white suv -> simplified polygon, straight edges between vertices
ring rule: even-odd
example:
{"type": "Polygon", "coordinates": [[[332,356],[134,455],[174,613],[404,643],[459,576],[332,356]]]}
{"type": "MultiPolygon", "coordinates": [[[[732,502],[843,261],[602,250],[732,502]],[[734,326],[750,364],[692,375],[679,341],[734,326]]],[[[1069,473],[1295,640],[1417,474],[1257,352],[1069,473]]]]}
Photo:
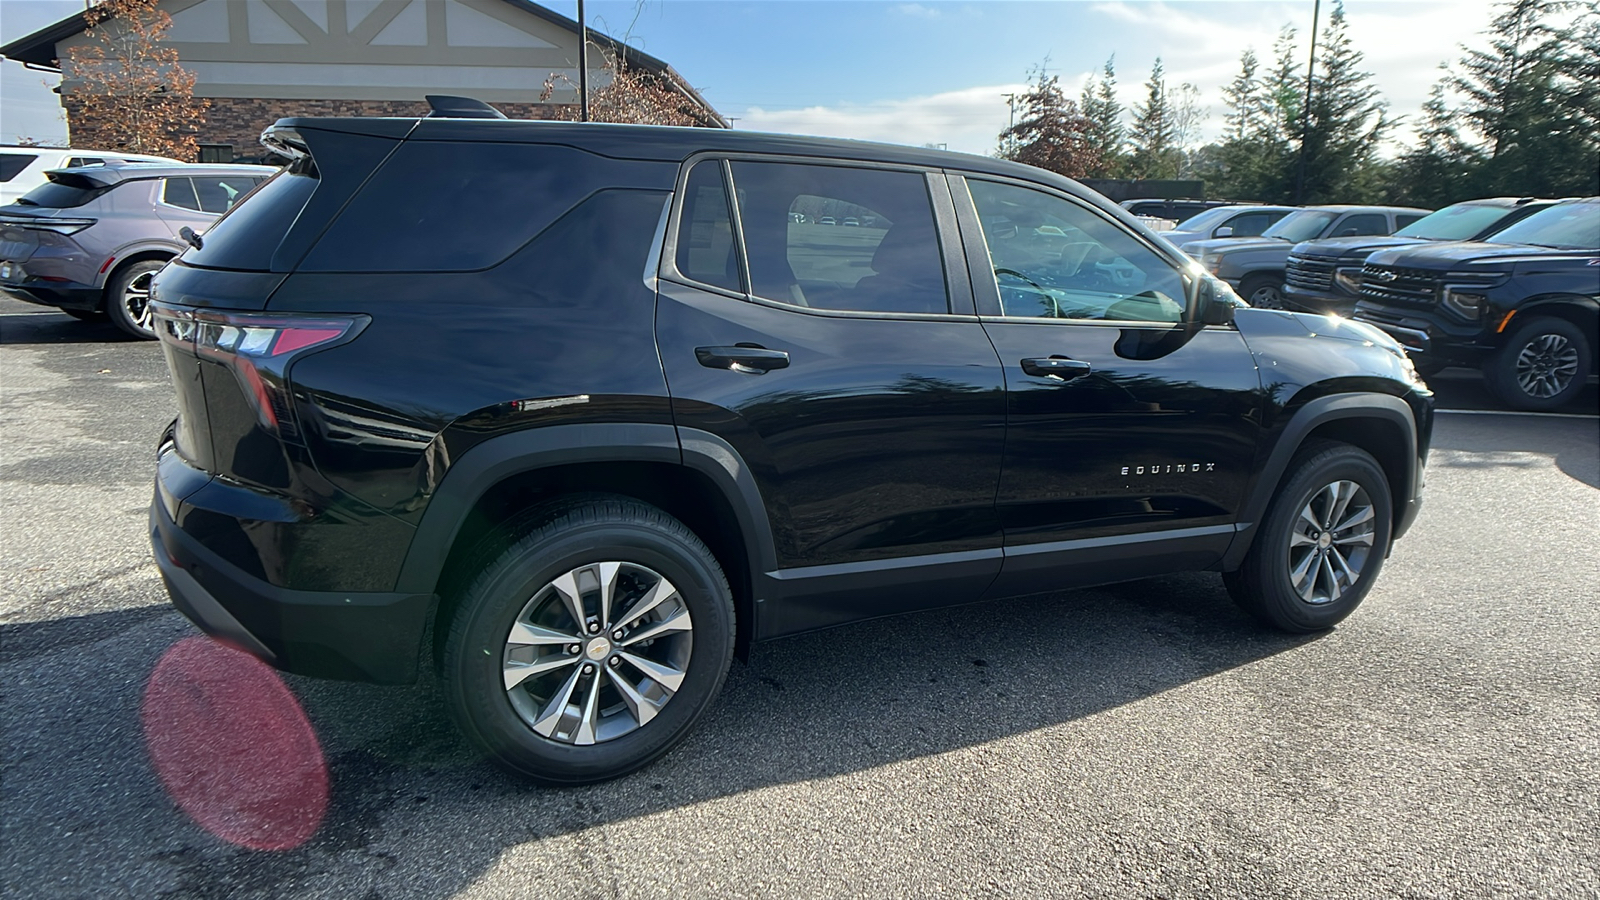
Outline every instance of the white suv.
{"type": "Polygon", "coordinates": [[[0,205],[10,204],[29,191],[46,182],[45,172],[56,169],[103,164],[107,161],[172,163],[177,160],[156,156],[108,151],[2,145],[0,149],[0,205]]]}

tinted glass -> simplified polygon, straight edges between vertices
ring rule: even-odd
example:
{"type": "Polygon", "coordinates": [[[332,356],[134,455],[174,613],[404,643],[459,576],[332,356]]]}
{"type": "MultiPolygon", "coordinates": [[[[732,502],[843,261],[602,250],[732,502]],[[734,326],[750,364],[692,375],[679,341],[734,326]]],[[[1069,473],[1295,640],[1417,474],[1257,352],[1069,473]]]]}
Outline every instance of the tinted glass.
{"type": "Polygon", "coordinates": [[[734,162],[733,171],[753,293],[767,299],[815,308],[898,313],[946,313],[949,305],[934,216],[924,176],[915,173],[816,165],[734,162]]]}
{"type": "Polygon", "coordinates": [[[1278,216],[1264,212],[1253,212],[1237,216],[1226,223],[1233,229],[1232,236],[1257,236],[1262,234],[1275,220],[1278,216]]]}
{"type": "Polygon", "coordinates": [[[1197,214],[1185,222],[1183,226],[1184,231],[1197,233],[1208,232],[1213,228],[1223,224],[1232,212],[1224,208],[1216,208],[1197,214]]]}
{"type": "Polygon", "coordinates": [[[695,165],[686,183],[684,203],[676,246],[676,263],[678,271],[685,276],[699,282],[735,291],[743,291],[732,234],[731,215],[722,176],[721,162],[705,161],[695,165]]]}
{"type": "Polygon", "coordinates": [[[1323,229],[1336,217],[1337,213],[1326,211],[1303,210],[1289,214],[1264,231],[1262,236],[1276,238],[1293,243],[1314,239],[1321,236],[1323,229]]]}
{"type": "Polygon", "coordinates": [[[1418,219],[1414,217],[1412,222],[1396,232],[1396,236],[1441,241],[1457,241],[1468,240],[1509,214],[1511,210],[1504,207],[1464,203],[1450,206],[1418,219]]]}
{"type": "Polygon", "coordinates": [[[1051,194],[1015,186],[969,179],[969,187],[977,209],[1000,293],[1003,313],[1008,316],[1179,323],[1185,310],[1185,283],[1175,266],[1116,225],[1085,208],[1051,194]]]}
{"type": "Polygon", "coordinates": [[[1334,236],[1384,235],[1389,233],[1389,226],[1386,217],[1381,214],[1355,214],[1347,217],[1335,226],[1334,236]]]}
{"type": "Polygon", "coordinates": [[[248,176],[206,176],[193,178],[194,188],[198,196],[199,207],[202,211],[220,214],[226,212],[242,197],[257,185],[261,179],[248,176]]]}
{"type": "Polygon", "coordinates": [[[113,188],[98,186],[86,181],[60,183],[51,181],[37,187],[25,194],[17,203],[24,205],[63,209],[81,206],[108,192],[113,188]]]}
{"type": "Polygon", "coordinates": [[[1494,243],[1534,245],[1566,250],[1581,250],[1600,249],[1600,201],[1591,200],[1553,205],[1493,235],[1494,243]]]}
{"type": "Polygon", "coordinates": [[[653,299],[640,277],[646,269],[648,252],[664,205],[671,193],[639,190],[605,190],[590,196],[543,231],[516,255],[508,265],[528,267],[524,300],[529,306],[607,309],[632,296],[647,304],[653,299]]]}
{"type": "Polygon", "coordinates": [[[307,255],[300,270],[326,272],[387,271],[467,271],[487,268],[500,262],[595,189],[596,156],[557,145],[491,144],[413,141],[402,144],[361,189],[307,255]]]}
{"type": "Polygon", "coordinates": [[[164,178],[162,201],[169,205],[197,211],[201,209],[200,203],[196,195],[195,188],[190,178],[183,177],[164,178]]]}
{"type": "Polygon", "coordinates": [[[9,182],[30,164],[39,157],[34,154],[0,153],[0,183],[9,182]]]}
{"type": "Polygon", "coordinates": [[[206,230],[202,249],[188,249],[182,257],[185,262],[205,267],[253,271],[268,271],[272,255],[318,185],[318,180],[308,175],[292,173],[286,170],[274,176],[245,202],[239,204],[206,230]]]}

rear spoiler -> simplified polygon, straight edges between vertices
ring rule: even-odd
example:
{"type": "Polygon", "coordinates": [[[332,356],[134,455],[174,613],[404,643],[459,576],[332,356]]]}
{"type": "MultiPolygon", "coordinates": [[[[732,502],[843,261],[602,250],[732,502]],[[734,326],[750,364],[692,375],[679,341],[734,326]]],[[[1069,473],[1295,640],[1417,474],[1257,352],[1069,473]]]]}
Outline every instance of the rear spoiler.
{"type": "MultiPolygon", "coordinates": [[[[278,120],[261,134],[260,143],[271,152],[295,160],[311,157],[309,143],[302,133],[303,128],[387,138],[397,140],[403,139],[419,120],[412,118],[364,117],[354,118],[323,118],[291,117],[278,120]]],[[[428,95],[425,99],[431,108],[426,118],[455,118],[506,119],[505,115],[485,102],[471,98],[443,95],[428,95]]]]}

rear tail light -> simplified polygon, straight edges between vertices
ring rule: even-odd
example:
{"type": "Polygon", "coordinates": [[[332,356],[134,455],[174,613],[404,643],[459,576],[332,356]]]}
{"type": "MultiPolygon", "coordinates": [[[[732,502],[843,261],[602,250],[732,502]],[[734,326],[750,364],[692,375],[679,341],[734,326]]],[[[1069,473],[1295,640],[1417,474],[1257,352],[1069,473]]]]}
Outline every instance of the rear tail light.
{"type": "Polygon", "coordinates": [[[161,340],[218,363],[232,371],[244,396],[251,402],[262,428],[283,438],[298,440],[299,434],[292,408],[286,369],[293,360],[309,353],[354,339],[371,319],[364,315],[297,315],[226,312],[175,306],[157,301],[150,303],[157,334],[161,340]]]}
{"type": "Polygon", "coordinates": [[[68,235],[76,233],[96,224],[97,220],[92,218],[51,218],[27,216],[0,216],[0,225],[34,230],[54,232],[59,234],[68,235]]]}

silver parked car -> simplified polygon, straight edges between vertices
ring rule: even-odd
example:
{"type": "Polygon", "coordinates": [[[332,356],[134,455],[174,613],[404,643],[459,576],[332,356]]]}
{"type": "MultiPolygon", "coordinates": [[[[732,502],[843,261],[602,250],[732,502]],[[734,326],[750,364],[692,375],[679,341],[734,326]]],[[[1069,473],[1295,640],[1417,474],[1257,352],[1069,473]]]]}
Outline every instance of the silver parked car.
{"type": "Polygon", "coordinates": [[[182,231],[201,232],[277,170],[269,167],[248,165],[112,164],[50,171],[46,182],[0,210],[0,290],[27,301],[56,307],[80,320],[107,315],[123,330],[137,337],[154,338],[148,310],[149,283],[154,273],[189,246],[182,231]]]}

